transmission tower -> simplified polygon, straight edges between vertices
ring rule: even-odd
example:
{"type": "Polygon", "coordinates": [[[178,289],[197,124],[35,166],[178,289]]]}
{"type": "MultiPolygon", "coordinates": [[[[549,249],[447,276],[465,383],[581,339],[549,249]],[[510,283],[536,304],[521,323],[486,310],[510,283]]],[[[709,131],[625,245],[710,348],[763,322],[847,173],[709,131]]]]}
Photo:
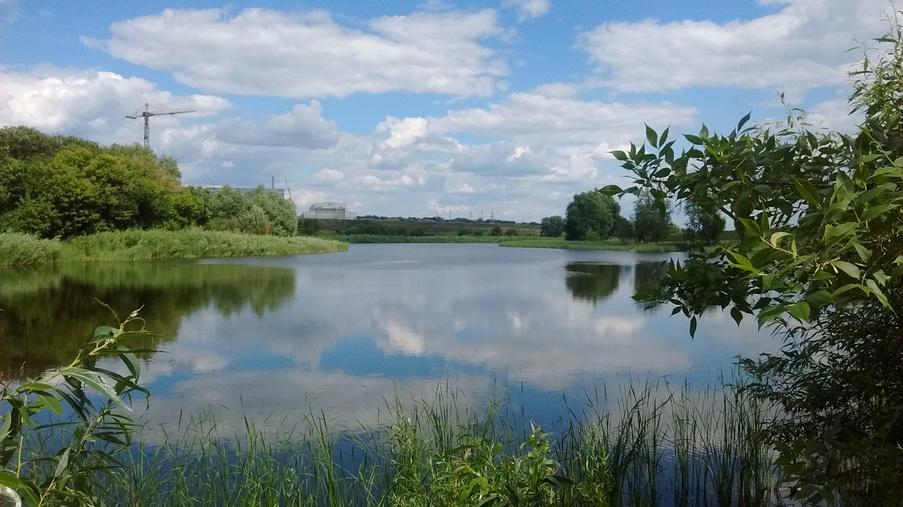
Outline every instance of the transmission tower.
{"type": "Polygon", "coordinates": [[[169,116],[180,114],[195,112],[194,110],[178,110],[162,112],[149,112],[149,104],[145,103],[145,111],[131,115],[126,115],[126,118],[132,119],[143,118],[144,120],[144,147],[150,150],[149,141],[149,131],[150,133],[149,121],[151,116],[171,115],[169,116]]]}

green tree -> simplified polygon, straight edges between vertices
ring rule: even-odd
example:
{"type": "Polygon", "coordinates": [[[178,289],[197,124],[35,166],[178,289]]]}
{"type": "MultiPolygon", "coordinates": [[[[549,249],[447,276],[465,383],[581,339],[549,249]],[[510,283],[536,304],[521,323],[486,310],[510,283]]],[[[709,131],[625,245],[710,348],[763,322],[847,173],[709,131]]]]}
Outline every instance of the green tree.
{"type": "Polygon", "coordinates": [[[866,116],[853,136],[811,129],[798,117],[790,116],[784,123],[745,128],[749,114],[727,135],[712,134],[704,126],[698,134],[685,136],[690,148],[678,154],[667,133],[647,129],[647,145],[613,153],[634,176],[634,188],[607,188],[615,194],[649,192],[662,204],[667,197],[720,211],[740,226],[745,237],[722,247],[693,251],[683,263],[671,262],[660,289],[642,297],[652,304],[669,302],[690,319],[690,333],[694,334],[698,319],[711,307],[727,308],[738,323],[747,315],[754,315],[760,325],[768,325],[787,339],[781,352],[741,361],[752,378],[751,391],[779,408],[768,434],[779,452],[779,464],[800,500],[863,505],[895,505],[903,495],[903,318],[903,107],[903,43],[899,27],[880,40],[890,48],[854,72],[851,106],[866,116]]]}
{"type": "Polygon", "coordinates": [[[563,217],[555,215],[557,216],[551,216],[545,217],[541,220],[540,235],[546,237],[560,237],[564,232],[565,223],[563,217]]]}
{"type": "Polygon", "coordinates": [[[667,208],[667,203],[663,200],[655,199],[649,192],[640,192],[635,204],[633,217],[634,233],[638,240],[644,242],[654,242],[663,240],[667,236],[671,224],[670,213],[667,208]]]}
{"type": "Polygon", "coordinates": [[[620,205],[610,196],[597,190],[576,194],[567,208],[564,229],[566,240],[581,240],[586,239],[588,235],[602,239],[609,237],[613,231],[620,211],[620,205]]]}
{"type": "Polygon", "coordinates": [[[687,201],[684,207],[687,217],[687,229],[692,239],[698,241],[712,243],[718,240],[725,227],[725,222],[718,211],[706,210],[692,201],[687,201]]]}
{"type": "Polygon", "coordinates": [[[623,240],[631,239],[635,237],[635,231],[634,227],[633,222],[624,217],[619,215],[617,218],[614,234],[619,238],[623,240]]]}

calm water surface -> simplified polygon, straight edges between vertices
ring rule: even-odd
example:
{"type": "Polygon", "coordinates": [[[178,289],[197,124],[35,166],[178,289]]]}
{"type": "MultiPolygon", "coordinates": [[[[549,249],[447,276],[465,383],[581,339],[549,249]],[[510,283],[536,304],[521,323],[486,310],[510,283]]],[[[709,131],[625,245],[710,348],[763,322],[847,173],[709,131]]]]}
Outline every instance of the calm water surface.
{"type": "Polygon", "coordinates": [[[774,349],[774,340],[750,323],[738,328],[726,313],[712,312],[701,323],[695,339],[689,339],[687,320],[670,316],[670,308],[646,312],[629,298],[637,287],[655,283],[666,255],[503,248],[488,244],[405,244],[401,245],[352,245],[348,253],[278,258],[229,259],[192,262],[70,265],[51,271],[0,271],[0,342],[0,378],[15,379],[61,364],[98,323],[110,321],[109,314],[94,299],[106,302],[123,315],[140,306],[149,328],[161,336],[143,344],[160,352],[144,354],[143,379],[153,394],[146,417],[153,423],[172,423],[182,414],[212,409],[221,412],[220,425],[239,424],[241,414],[259,415],[275,423],[300,418],[310,410],[326,412],[337,425],[376,425],[386,398],[430,398],[437,382],[448,383],[475,400],[485,400],[507,388],[514,392],[531,417],[548,424],[561,415],[563,394],[573,398],[628,377],[703,385],[730,371],[735,357],[774,349]]]}

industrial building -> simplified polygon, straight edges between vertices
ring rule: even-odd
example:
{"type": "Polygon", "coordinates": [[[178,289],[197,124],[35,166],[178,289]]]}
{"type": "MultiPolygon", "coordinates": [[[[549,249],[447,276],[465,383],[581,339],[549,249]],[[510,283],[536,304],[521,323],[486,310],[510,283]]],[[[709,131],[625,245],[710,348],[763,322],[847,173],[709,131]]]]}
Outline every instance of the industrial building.
{"type": "Polygon", "coordinates": [[[356,215],[347,211],[345,203],[335,202],[319,202],[312,204],[308,211],[303,213],[302,217],[306,219],[346,220],[356,219],[356,215]]]}

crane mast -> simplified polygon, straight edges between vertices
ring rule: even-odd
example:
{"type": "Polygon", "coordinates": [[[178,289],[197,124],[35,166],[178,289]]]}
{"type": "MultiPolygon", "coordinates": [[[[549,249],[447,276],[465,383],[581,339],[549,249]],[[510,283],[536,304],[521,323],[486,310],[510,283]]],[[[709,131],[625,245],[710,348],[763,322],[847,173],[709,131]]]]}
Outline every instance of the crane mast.
{"type": "Polygon", "coordinates": [[[149,143],[150,131],[150,120],[151,116],[174,115],[195,112],[194,110],[179,110],[159,112],[151,112],[149,109],[149,104],[145,102],[145,111],[132,115],[126,115],[126,118],[132,119],[143,118],[144,122],[144,147],[150,149],[149,143]]]}

